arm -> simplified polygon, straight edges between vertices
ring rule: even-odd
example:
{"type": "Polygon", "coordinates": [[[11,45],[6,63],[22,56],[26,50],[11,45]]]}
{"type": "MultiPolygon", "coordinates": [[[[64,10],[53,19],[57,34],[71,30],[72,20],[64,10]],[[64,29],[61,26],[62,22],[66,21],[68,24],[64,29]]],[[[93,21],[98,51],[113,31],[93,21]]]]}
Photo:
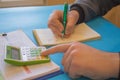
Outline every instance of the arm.
{"type": "Polygon", "coordinates": [[[120,0],[76,0],[76,2],[75,3],[71,5],[70,9],[73,10],[77,10],[80,16],[79,17],[78,23],[85,21],[87,21],[97,16],[101,16],[108,12],[109,10],[116,6],[120,4],[120,0]]]}
{"type": "MultiPolygon", "coordinates": [[[[73,4],[71,5],[70,10],[67,15],[67,19],[66,30],[65,36],[68,37],[74,32],[75,25],[77,22],[77,24],[82,22],[87,21],[95,17],[104,15],[106,13],[113,7],[119,4],[120,4],[120,0],[78,0],[73,4]]],[[[53,12],[50,16],[48,22],[48,26],[53,32],[55,34],[61,37],[62,36],[61,32],[62,32],[64,28],[63,27],[62,21],[63,19],[63,11],[57,10],[53,12]]]]}

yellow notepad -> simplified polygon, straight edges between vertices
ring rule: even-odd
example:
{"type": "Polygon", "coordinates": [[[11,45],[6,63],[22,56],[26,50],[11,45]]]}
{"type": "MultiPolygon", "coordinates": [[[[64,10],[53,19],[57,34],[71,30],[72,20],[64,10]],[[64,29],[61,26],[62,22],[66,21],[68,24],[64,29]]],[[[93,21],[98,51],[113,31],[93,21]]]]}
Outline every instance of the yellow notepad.
{"type": "Polygon", "coordinates": [[[51,31],[52,30],[48,28],[46,29],[35,29],[34,28],[33,33],[39,45],[43,45],[46,46],[60,44],[72,42],[79,41],[85,41],[89,40],[98,39],[101,37],[100,34],[95,31],[84,23],[82,23],[76,26],[74,31],[70,37],[68,38],[63,38],[53,35],[55,34],[51,31]]]}

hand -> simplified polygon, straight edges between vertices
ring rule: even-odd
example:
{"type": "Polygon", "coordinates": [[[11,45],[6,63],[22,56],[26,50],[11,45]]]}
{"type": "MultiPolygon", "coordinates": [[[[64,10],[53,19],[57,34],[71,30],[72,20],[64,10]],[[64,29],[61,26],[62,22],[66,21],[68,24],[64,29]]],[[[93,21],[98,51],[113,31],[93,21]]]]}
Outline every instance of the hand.
{"type": "MultiPolygon", "coordinates": [[[[48,26],[53,32],[55,34],[61,37],[62,36],[62,32],[64,28],[62,23],[63,21],[63,11],[57,10],[53,12],[50,16],[48,22],[48,26]]],[[[70,33],[71,35],[74,30],[74,26],[78,20],[79,16],[79,13],[77,11],[73,10],[69,12],[68,11],[67,20],[66,30],[65,37],[69,37],[70,35],[70,33]]]]}
{"type": "Polygon", "coordinates": [[[58,52],[64,52],[64,57],[63,55],[62,63],[64,67],[65,72],[67,72],[72,78],[76,78],[81,76],[85,76],[90,78],[92,79],[99,80],[97,79],[103,80],[110,77],[116,77],[118,76],[119,62],[119,58],[118,54],[112,53],[101,51],[84,44],[78,42],[74,42],[72,43],[64,44],[52,47],[53,48],[50,48],[42,53],[42,55],[47,55],[52,54],[58,52]]]}

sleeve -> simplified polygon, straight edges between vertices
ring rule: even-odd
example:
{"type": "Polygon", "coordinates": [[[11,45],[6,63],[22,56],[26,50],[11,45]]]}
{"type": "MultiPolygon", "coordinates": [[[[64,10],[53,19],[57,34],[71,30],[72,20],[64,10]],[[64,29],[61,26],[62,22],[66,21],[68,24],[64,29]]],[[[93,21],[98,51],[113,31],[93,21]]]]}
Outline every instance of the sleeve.
{"type": "Polygon", "coordinates": [[[105,14],[111,9],[116,6],[120,4],[120,0],[77,0],[70,6],[70,10],[77,10],[79,12],[80,16],[79,21],[78,19],[78,23],[80,23],[84,21],[87,21],[91,19],[96,17],[97,16],[101,16],[105,14]]]}

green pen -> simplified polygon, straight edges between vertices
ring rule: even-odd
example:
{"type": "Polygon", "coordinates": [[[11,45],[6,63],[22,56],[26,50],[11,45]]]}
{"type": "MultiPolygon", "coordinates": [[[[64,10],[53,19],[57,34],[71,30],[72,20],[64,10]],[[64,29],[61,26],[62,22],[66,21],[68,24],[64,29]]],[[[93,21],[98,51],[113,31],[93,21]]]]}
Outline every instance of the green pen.
{"type": "Polygon", "coordinates": [[[62,32],[62,37],[64,37],[66,29],[67,19],[67,15],[68,7],[68,3],[65,3],[64,6],[63,19],[63,24],[64,30],[62,32]]]}

